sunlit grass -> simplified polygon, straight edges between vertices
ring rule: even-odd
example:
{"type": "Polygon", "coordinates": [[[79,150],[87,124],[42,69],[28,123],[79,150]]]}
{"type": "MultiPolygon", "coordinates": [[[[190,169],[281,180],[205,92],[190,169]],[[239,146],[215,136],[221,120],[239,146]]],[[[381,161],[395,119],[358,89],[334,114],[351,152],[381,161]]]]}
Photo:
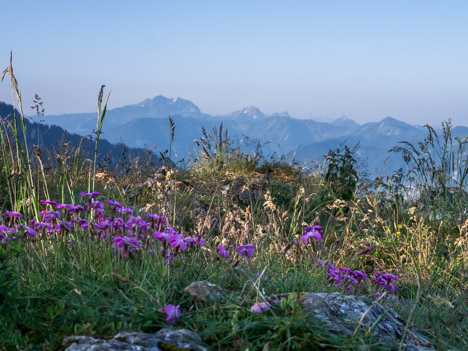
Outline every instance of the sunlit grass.
{"type": "MultiPolygon", "coordinates": [[[[453,197],[447,184],[420,176],[417,182],[407,184],[390,179],[378,182],[352,181],[346,188],[345,198],[335,189],[343,189],[346,177],[335,176],[328,179],[319,171],[311,172],[282,160],[268,160],[253,149],[250,153],[234,143],[222,127],[209,134],[203,130],[199,153],[187,169],[180,169],[171,164],[154,170],[131,159],[123,172],[96,167],[96,160],[83,158],[80,150],[62,149],[56,166],[46,169],[39,163],[25,160],[29,151],[16,133],[13,120],[2,117],[0,174],[7,176],[2,193],[1,214],[17,210],[24,218],[4,215],[0,240],[0,349],[57,349],[64,337],[74,334],[110,337],[119,331],[142,331],[151,333],[167,326],[163,308],[169,304],[180,305],[181,314],[172,327],[189,329],[199,333],[210,349],[284,349],[383,349],[373,337],[360,335],[350,338],[328,335],[322,326],[310,324],[293,294],[263,313],[251,313],[251,305],[262,303],[274,294],[304,292],[337,292],[363,295],[375,300],[376,286],[371,280],[377,270],[397,276],[394,294],[387,288],[383,304],[396,310],[410,327],[415,325],[441,350],[467,348],[468,322],[468,220],[465,178],[453,197]],[[182,291],[190,282],[206,279],[224,288],[223,302],[197,303],[182,291]],[[341,285],[331,283],[329,267],[323,262],[367,274],[368,279],[354,286],[347,280],[341,285]],[[306,227],[322,226],[321,239],[303,238],[306,227]],[[56,209],[38,200],[54,200],[59,203],[84,206],[56,209]],[[236,247],[252,244],[255,250],[250,258],[236,252],[236,247]],[[134,215],[122,213],[105,200],[118,201],[134,215]],[[93,199],[77,194],[86,191],[99,191],[100,196],[93,199]],[[51,210],[60,211],[60,218],[44,219],[51,210]],[[223,258],[219,253],[220,245],[230,252],[230,258],[223,258]],[[198,241],[183,250],[188,237],[198,241]],[[120,248],[116,237],[128,239],[120,248]],[[101,201],[105,207],[102,211],[93,201],[101,201]],[[116,218],[122,218],[122,223],[114,225],[116,218]],[[25,227],[36,229],[35,236],[25,227]],[[161,239],[162,232],[172,239],[161,239]],[[207,245],[200,245],[200,237],[207,245]]],[[[466,175],[466,156],[443,169],[438,179],[450,179],[453,170],[466,175]]],[[[332,162],[349,162],[336,154],[332,162]]],[[[171,139],[177,136],[176,126],[171,125],[171,139]]],[[[104,110],[97,125],[102,129],[104,110]]]]}

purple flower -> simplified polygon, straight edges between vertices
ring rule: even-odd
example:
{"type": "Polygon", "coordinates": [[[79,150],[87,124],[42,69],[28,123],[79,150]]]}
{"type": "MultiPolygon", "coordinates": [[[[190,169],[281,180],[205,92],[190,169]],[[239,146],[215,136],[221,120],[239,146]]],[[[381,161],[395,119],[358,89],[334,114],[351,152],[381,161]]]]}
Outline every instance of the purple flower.
{"type": "Polygon", "coordinates": [[[361,281],[367,279],[367,274],[364,273],[358,270],[356,270],[352,272],[351,271],[351,275],[356,279],[359,281],[361,281]]]}
{"type": "Polygon", "coordinates": [[[47,212],[43,211],[39,214],[44,217],[44,222],[49,223],[51,223],[53,219],[60,219],[61,217],[61,215],[59,211],[49,211],[47,212]]]}
{"type": "Polygon", "coordinates": [[[327,261],[325,260],[323,260],[317,259],[318,264],[317,262],[316,266],[319,267],[327,265],[327,261]]]}
{"type": "Polygon", "coordinates": [[[91,201],[91,208],[98,210],[104,210],[104,204],[102,202],[98,201],[91,201]]]}
{"type": "Polygon", "coordinates": [[[261,313],[266,311],[270,309],[269,304],[265,302],[260,302],[262,303],[255,303],[255,304],[251,306],[250,311],[256,313],[261,313]]]}
{"type": "Polygon", "coordinates": [[[155,222],[159,221],[159,216],[157,215],[152,214],[148,213],[147,215],[147,219],[150,220],[154,220],[155,222]]]}
{"type": "Polygon", "coordinates": [[[0,241],[2,242],[6,242],[7,240],[7,232],[9,228],[8,227],[4,225],[0,225],[0,241]]]}
{"type": "Polygon", "coordinates": [[[110,227],[111,224],[110,219],[107,219],[101,222],[97,222],[91,224],[96,228],[101,231],[106,229],[110,227]]]}
{"type": "Polygon", "coordinates": [[[189,237],[185,238],[185,242],[190,245],[194,245],[205,246],[206,244],[206,242],[200,237],[202,236],[197,236],[199,237],[193,238],[189,237]]]}
{"type": "Polygon", "coordinates": [[[130,251],[137,252],[141,248],[141,244],[134,238],[130,238],[126,236],[122,237],[114,237],[113,241],[118,249],[123,249],[121,248],[132,250],[130,251]]]}
{"type": "Polygon", "coordinates": [[[187,237],[186,239],[185,237],[185,241],[189,246],[193,245],[196,245],[197,243],[197,238],[195,238],[187,237]]]}
{"type": "Polygon", "coordinates": [[[70,213],[75,213],[82,212],[84,211],[84,207],[80,205],[77,205],[75,206],[72,205],[68,207],[70,213]]]}
{"type": "Polygon", "coordinates": [[[173,247],[180,247],[181,250],[184,251],[187,249],[187,244],[185,241],[183,236],[177,233],[171,237],[170,245],[173,247]]]}
{"type": "Polygon", "coordinates": [[[387,290],[391,293],[395,293],[396,289],[394,285],[391,283],[389,283],[387,287],[387,290]]]}
{"type": "Polygon", "coordinates": [[[223,247],[225,246],[219,246],[218,249],[218,251],[221,257],[228,259],[230,258],[229,251],[228,251],[223,247]]]}
{"type": "Polygon", "coordinates": [[[122,208],[117,208],[117,212],[126,214],[131,215],[133,215],[133,210],[129,208],[125,208],[121,207],[122,208]]]}
{"type": "MultiPolygon", "coordinates": [[[[336,268],[333,264],[328,264],[328,279],[330,283],[338,286],[342,286],[344,282],[345,283],[357,285],[363,280],[367,279],[367,275],[359,270],[353,271],[347,267],[342,267],[336,268]]],[[[347,285],[345,290],[349,291],[352,290],[352,285],[347,285]]]]}
{"type": "Polygon", "coordinates": [[[255,249],[254,245],[250,244],[246,244],[248,245],[239,246],[235,248],[235,252],[237,252],[242,258],[246,258],[250,259],[255,251],[255,249]]]}
{"type": "Polygon", "coordinates": [[[170,304],[166,306],[165,305],[164,312],[165,312],[167,316],[166,320],[166,324],[171,325],[175,322],[176,318],[179,318],[181,315],[180,307],[179,305],[175,306],[175,305],[170,304]]]}
{"type": "Polygon", "coordinates": [[[23,216],[23,215],[15,211],[7,211],[3,214],[6,216],[17,218],[22,218],[23,216]]]}
{"type": "Polygon", "coordinates": [[[88,230],[89,228],[88,220],[86,219],[80,219],[79,221],[80,227],[84,230],[88,230]]]}
{"type": "Polygon", "coordinates": [[[305,233],[301,238],[304,244],[306,244],[309,238],[313,238],[315,240],[320,241],[322,240],[322,236],[319,231],[314,228],[320,227],[319,228],[321,231],[321,227],[319,226],[315,226],[313,227],[308,227],[305,229],[305,233]]]}
{"type": "Polygon", "coordinates": [[[168,234],[164,232],[160,232],[158,231],[154,233],[153,236],[155,239],[161,242],[161,241],[166,240],[167,235],[168,234]]]}
{"type": "Polygon", "coordinates": [[[177,236],[180,235],[180,234],[176,232],[173,228],[169,227],[170,228],[166,228],[164,232],[156,231],[153,236],[156,240],[161,241],[165,240],[169,242],[170,243],[176,239],[177,239],[177,236]]]}
{"type": "Polygon", "coordinates": [[[59,228],[64,230],[69,233],[72,231],[73,227],[73,223],[71,222],[61,221],[59,224],[59,228]]]}
{"type": "Polygon", "coordinates": [[[54,206],[58,204],[57,203],[56,201],[46,200],[40,200],[40,202],[41,204],[52,205],[54,206]]]}
{"type": "Polygon", "coordinates": [[[380,286],[381,288],[385,290],[385,289],[390,293],[395,293],[397,289],[393,284],[391,281],[398,281],[399,279],[398,277],[392,274],[388,273],[381,273],[378,271],[373,272],[375,276],[376,277],[372,278],[372,282],[374,282],[376,286],[376,290],[378,290],[380,286]]]}
{"type": "Polygon", "coordinates": [[[116,201],[108,200],[106,200],[106,203],[116,208],[122,208],[123,206],[123,205],[116,201]]]}
{"type": "Polygon", "coordinates": [[[123,219],[119,217],[120,218],[114,218],[114,219],[112,223],[112,227],[115,229],[119,229],[123,227],[124,225],[125,224],[123,219]]]}
{"type": "Polygon", "coordinates": [[[27,226],[23,226],[25,234],[30,237],[36,237],[37,234],[35,230],[27,226]]]}
{"type": "Polygon", "coordinates": [[[79,196],[83,197],[87,197],[92,199],[95,198],[96,198],[101,195],[100,194],[99,192],[94,192],[88,193],[83,192],[79,193],[79,196]]]}

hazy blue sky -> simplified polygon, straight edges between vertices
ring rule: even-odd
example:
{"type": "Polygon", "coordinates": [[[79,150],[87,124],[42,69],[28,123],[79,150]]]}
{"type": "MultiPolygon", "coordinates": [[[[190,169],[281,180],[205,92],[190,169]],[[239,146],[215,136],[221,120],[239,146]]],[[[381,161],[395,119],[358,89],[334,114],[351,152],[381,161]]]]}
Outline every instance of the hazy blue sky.
{"type": "MultiPolygon", "coordinates": [[[[9,51],[13,51],[14,66],[25,105],[30,107],[35,92],[43,98],[47,113],[88,112],[95,110],[97,94],[101,83],[111,90],[110,107],[132,104],[157,95],[189,99],[208,114],[226,114],[246,106],[255,105],[265,113],[288,111],[294,117],[337,117],[345,115],[359,122],[374,121],[389,116],[415,124],[437,124],[449,118],[456,124],[468,125],[468,1],[349,1],[273,1],[194,1],[96,1],[28,1],[2,1],[0,27],[0,69],[9,64],[9,51]]],[[[11,102],[11,93],[8,80],[0,84],[0,100],[11,102]]]]}

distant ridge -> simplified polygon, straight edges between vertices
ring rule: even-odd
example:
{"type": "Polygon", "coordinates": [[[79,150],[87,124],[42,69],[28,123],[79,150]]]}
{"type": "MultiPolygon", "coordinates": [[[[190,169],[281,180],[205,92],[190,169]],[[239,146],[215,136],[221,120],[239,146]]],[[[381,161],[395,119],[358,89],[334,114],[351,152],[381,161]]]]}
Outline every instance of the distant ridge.
{"type": "MultiPolygon", "coordinates": [[[[28,146],[31,148],[37,145],[37,132],[40,136],[40,143],[39,147],[45,156],[47,156],[46,151],[52,153],[50,163],[56,159],[54,151],[60,151],[63,143],[67,142],[72,149],[79,147],[84,151],[83,156],[88,157],[92,157],[94,150],[94,141],[74,133],[70,133],[58,126],[48,126],[44,124],[30,121],[26,116],[24,120],[26,126],[28,146]]],[[[141,157],[148,159],[156,166],[163,164],[162,160],[157,156],[149,154],[148,151],[141,148],[136,148],[128,147],[122,143],[113,144],[105,139],[101,138],[98,147],[98,162],[102,164],[108,164],[111,169],[116,168],[124,152],[132,158],[141,157]]],[[[19,116],[19,112],[13,108],[13,106],[0,101],[0,118],[7,123],[11,122],[14,115],[19,116]]],[[[20,140],[23,141],[23,135],[21,130],[19,130],[20,140]]]]}
{"type": "MultiPolygon", "coordinates": [[[[226,115],[214,116],[204,113],[191,101],[180,98],[169,98],[159,95],[151,99],[147,99],[139,103],[108,110],[102,136],[114,144],[121,140],[131,147],[155,147],[160,151],[168,149],[170,144],[169,137],[170,133],[167,117],[171,116],[175,123],[175,140],[172,144],[174,154],[178,160],[187,160],[188,156],[196,153],[194,140],[200,138],[202,127],[209,131],[222,123],[232,136],[242,139],[246,137],[260,141],[263,154],[281,154],[286,155],[306,164],[313,160],[317,160],[330,149],[336,148],[345,142],[351,147],[360,142],[359,157],[367,160],[371,174],[388,173],[405,165],[398,155],[388,153],[389,149],[395,146],[401,141],[417,142],[423,140],[428,131],[420,126],[414,126],[391,117],[387,117],[377,122],[359,124],[345,116],[327,122],[295,118],[286,112],[265,115],[258,107],[252,106],[243,108],[226,115]]],[[[73,114],[50,116],[45,116],[46,123],[59,125],[71,132],[83,135],[90,134],[96,126],[96,112],[87,114],[73,114]]],[[[468,127],[456,127],[452,130],[461,137],[467,136],[468,127]]]]}

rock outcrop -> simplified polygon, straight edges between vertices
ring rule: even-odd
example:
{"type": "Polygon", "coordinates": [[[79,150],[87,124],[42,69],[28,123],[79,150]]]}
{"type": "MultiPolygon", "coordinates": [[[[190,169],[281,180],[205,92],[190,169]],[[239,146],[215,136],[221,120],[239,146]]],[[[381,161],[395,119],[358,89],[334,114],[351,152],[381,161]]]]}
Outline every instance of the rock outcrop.
{"type": "Polygon", "coordinates": [[[405,334],[405,322],[391,309],[387,309],[378,303],[372,301],[365,297],[360,296],[346,295],[335,292],[330,294],[322,293],[305,293],[300,295],[299,302],[303,308],[303,312],[307,313],[308,318],[316,322],[325,324],[329,332],[339,335],[344,335],[352,336],[358,333],[371,333],[380,340],[382,344],[392,349],[397,349],[404,336],[403,346],[403,350],[418,350],[422,351],[429,350],[435,350],[432,344],[418,332],[412,328],[408,328],[405,334]]]}
{"type": "Polygon", "coordinates": [[[185,329],[176,330],[166,329],[160,329],[156,334],[151,334],[132,332],[123,332],[118,334],[113,338],[108,340],[95,338],[87,336],[71,336],[64,339],[63,344],[66,348],[65,351],[170,351],[178,350],[191,351],[207,351],[208,349],[200,345],[202,339],[195,333],[185,329]]]}

